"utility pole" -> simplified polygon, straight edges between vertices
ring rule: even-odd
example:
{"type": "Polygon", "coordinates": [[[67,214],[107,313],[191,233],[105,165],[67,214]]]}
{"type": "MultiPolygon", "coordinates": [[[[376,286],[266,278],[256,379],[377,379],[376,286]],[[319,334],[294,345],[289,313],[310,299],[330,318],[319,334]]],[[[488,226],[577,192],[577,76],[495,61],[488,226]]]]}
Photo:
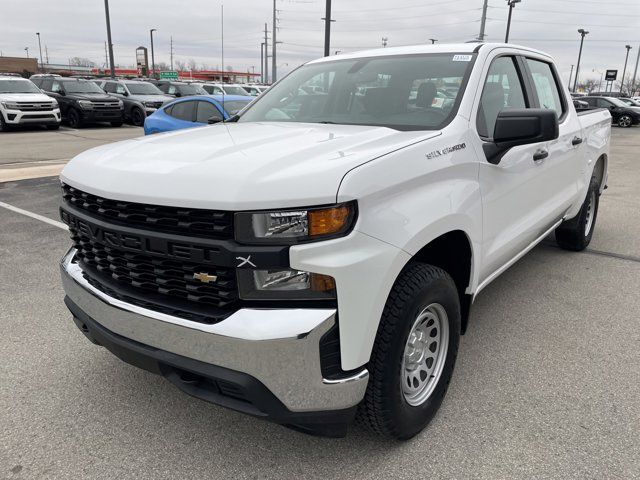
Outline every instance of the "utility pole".
{"type": "Polygon", "coordinates": [[[267,23],[265,23],[264,30],[264,84],[268,84],[269,77],[268,68],[268,57],[269,59],[268,50],[268,34],[267,23]]]}
{"type": "Polygon", "coordinates": [[[331,22],[336,21],[331,19],[331,0],[326,0],[326,10],[325,17],[321,20],[325,20],[325,28],[324,51],[324,56],[330,56],[330,38],[331,22]]]}
{"type": "Polygon", "coordinates": [[[47,45],[45,45],[45,55],[46,63],[49,64],[48,49],[47,45]]]}
{"type": "Polygon", "coordinates": [[[221,4],[221,83],[224,83],[224,73],[225,69],[224,60],[224,6],[225,5],[221,4]]]}
{"type": "Polygon", "coordinates": [[[388,37],[382,37],[382,45],[385,49],[387,47],[388,41],[388,37]]]}
{"type": "Polygon", "coordinates": [[[154,50],[153,33],[153,32],[157,30],[155,29],[150,29],[151,48],[152,62],[152,77],[157,79],[155,69],[154,50]]]}
{"type": "Polygon", "coordinates": [[[439,39],[432,38],[428,39],[431,41],[431,44],[435,44],[438,40],[439,39]]]}
{"type": "Polygon", "coordinates": [[[108,0],[104,0],[105,6],[105,10],[107,33],[107,37],[109,57],[110,71],[110,77],[115,79],[115,68],[113,51],[113,47],[111,35],[111,31],[109,9],[109,5],[108,0]]]}
{"type": "Polygon", "coordinates": [[[522,0],[507,0],[507,1],[509,8],[507,27],[505,38],[505,43],[509,43],[509,36],[512,17],[512,12],[515,6],[515,4],[520,2],[522,0]]]}
{"type": "Polygon", "coordinates": [[[172,36],[170,36],[170,68],[172,72],[173,70],[173,58],[174,52],[172,36]]]}
{"type": "Polygon", "coordinates": [[[632,48],[632,46],[631,45],[627,45],[625,46],[626,50],[626,55],[621,82],[620,92],[622,95],[622,90],[623,92],[625,78],[626,70],[628,62],[629,53],[632,48]]]}
{"type": "Polygon", "coordinates": [[[639,63],[640,63],[640,47],[639,45],[637,59],[633,76],[632,81],[631,95],[635,94],[636,88],[636,81],[639,63]]]}
{"type": "Polygon", "coordinates": [[[107,43],[105,40],[104,44],[105,50],[105,70],[109,67],[109,63],[107,47],[107,43]]]}
{"type": "Polygon", "coordinates": [[[571,85],[572,76],[573,76],[574,65],[572,63],[571,68],[569,80],[567,85],[571,85]]]}
{"type": "Polygon", "coordinates": [[[261,56],[260,67],[261,83],[267,83],[265,82],[264,73],[264,50],[265,42],[261,42],[261,50],[260,52],[261,56]]]}
{"type": "Polygon", "coordinates": [[[29,47],[25,47],[24,49],[26,53],[26,58],[29,58],[29,47]]]}
{"type": "Polygon", "coordinates": [[[576,71],[574,81],[573,91],[575,94],[577,88],[581,58],[583,47],[585,37],[589,32],[583,29],[579,29],[578,31],[581,35],[581,40],[578,59],[576,67],[576,71]]]}
{"type": "Polygon", "coordinates": [[[484,0],[483,7],[482,16],[481,21],[480,32],[477,39],[480,41],[484,41],[485,36],[486,20],[487,18],[488,0],[484,0]]]}
{"type": "Polygon", "coordinates": [[[42,71],[44,69],[43,62],[42,51],[40,33],[38,32],[36,32],[36,34],[38,38],[39,49],[40,59],[40,67],[42,71]]]}
{"type": "Polygon", "coordinates": [[[273,14],[272,37],[272,83],[275,83],[277,79],[277,59],[276,61],[277,53],[277,19],[276,0],[273,0],[273,14]]]}

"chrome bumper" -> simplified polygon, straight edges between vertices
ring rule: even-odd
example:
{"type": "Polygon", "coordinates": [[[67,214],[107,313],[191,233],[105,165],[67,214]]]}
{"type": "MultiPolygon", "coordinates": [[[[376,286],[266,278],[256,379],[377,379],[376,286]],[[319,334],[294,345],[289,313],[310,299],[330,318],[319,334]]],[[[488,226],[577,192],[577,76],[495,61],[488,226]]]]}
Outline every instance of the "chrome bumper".
{"type": "Polygon", "coordinates": [[[319,340],[335,323],[336,310],[330,309],[241,309],[223,321],[213,325],[207,325],[156,312],[129,304],[108,296],[88,283],[74,259],[76,250],[72,249],[62,258],[61,267],[63,285],[67,296],[89,316],[105,328],[123,337],[163,350],[210,364],[249,374],[260,381],[292,412],[307,412],[345,409],[358,404],[364,395],[368,380],[368,371],[364,369],[354,376],[339,380],[322,379],[319,350],[319,340]]]}

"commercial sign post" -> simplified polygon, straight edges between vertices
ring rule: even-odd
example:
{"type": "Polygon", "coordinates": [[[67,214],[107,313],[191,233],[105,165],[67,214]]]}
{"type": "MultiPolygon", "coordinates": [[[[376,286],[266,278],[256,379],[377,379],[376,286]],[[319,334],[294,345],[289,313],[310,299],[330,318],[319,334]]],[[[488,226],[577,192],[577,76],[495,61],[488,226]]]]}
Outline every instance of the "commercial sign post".
{"type": "Polygon", "coordinates": [[[178,72],[176,71],[161,71],[160,74],[160,79],[177,81],[178,79],[178,72]]]}
{"type": "Polygon", "coordinates": [[[617,78],[618,70],[612,70],[606,70],[605,79],[607,83],[606,86],[605,91],[612,91],[614,82],[615,82],[617,78]]]}
{"type": "Polygon", "coordinates": [[[140,76],[145,77],[149,74],[148,61],[148,57],[147,48],[141,46],[136,49],[136,64],[139,77],[140,76]]]}

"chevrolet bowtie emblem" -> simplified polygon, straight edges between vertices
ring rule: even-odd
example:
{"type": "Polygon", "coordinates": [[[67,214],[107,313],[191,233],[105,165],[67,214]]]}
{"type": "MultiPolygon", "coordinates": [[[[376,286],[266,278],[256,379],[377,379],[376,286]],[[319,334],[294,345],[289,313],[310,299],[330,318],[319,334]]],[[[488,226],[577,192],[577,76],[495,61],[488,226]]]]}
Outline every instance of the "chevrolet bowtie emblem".
{"type": "Polygon", "coordinates": [[[193,275],[193,279],[197,280],[204,283],[216,282],[217,280],[217,276],[208,274],[209,273],[202,272],[198,272],[200,273],[194,273],[193,275]]]}

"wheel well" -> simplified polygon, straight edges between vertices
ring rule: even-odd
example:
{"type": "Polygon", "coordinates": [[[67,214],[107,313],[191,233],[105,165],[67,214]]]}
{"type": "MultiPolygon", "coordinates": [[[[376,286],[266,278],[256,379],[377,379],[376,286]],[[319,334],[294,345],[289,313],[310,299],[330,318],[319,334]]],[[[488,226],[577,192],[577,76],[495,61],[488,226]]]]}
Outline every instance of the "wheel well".
{"type": "Polygon", "coordinates": [[[601,189],[605,186],[602,183],[604,179],[604,175],[606,163],[607,160],[606,155],[602,155],[597,161],[593,171],[593,176],[595,176],[601,189]]]}
{"type": "Polygon", "coordinates": [[[447,233],[433,240],[414,255],[413,260],[436,266],[446,271],[453,278],[458,291],[461,307],[461,329],[462,333],[466,332],[472,296],[465,293],[470,281],[472,260],[472,252],[470,242],[464,231],[456,230],[447,233]]]}

